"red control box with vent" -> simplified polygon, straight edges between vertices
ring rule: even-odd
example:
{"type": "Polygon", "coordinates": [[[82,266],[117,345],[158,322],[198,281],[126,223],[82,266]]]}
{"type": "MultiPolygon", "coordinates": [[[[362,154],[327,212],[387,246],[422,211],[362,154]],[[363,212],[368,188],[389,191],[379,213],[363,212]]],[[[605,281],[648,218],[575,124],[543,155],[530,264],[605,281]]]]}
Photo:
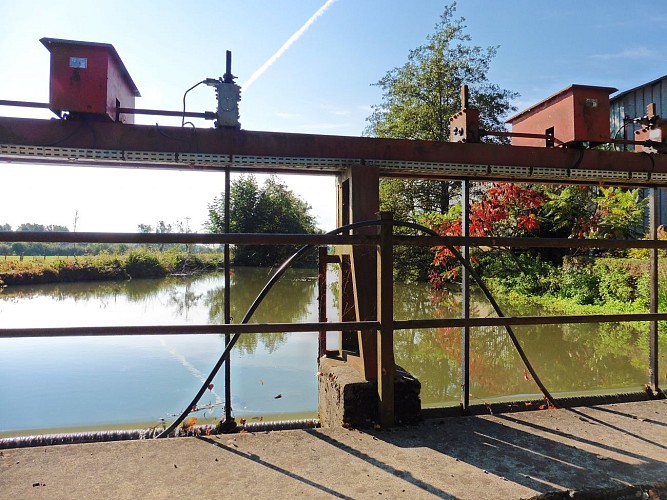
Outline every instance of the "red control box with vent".
{"type": "Polygon", "coordinates": [[[581,85],[572,85],[510,118],[507,122],[511,124],[513,133],[545,134],[555,138],[555,140],[520,137],[512,137],[512,145],[523,146],[551,147],[555,144],[574,145],[587,142],[593,145],[610,142],[610,110],[609,95],[617,90],[613,88],[581,85]]]}
{"type": "Polygon", "coordinates": [[[134,123],[134,114],[121,114],[118,108],[135,108],[135,98],[141,95],[112,44],[87,42],[49,38],[41,38],[41,43],[50,51],[50,109],[59,116],[66,112],[70,119],[85,119],[119,121],[126,123],[134,123]]]}

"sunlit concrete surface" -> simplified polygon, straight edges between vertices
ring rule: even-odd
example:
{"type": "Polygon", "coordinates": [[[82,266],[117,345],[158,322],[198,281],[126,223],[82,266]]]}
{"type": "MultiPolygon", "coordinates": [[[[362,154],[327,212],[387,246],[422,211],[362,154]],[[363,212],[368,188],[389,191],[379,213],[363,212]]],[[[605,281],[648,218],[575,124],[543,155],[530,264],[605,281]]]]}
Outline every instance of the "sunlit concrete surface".
{"type": "Polygon", "coordinates": [[[0,458],[0,498],[201,498],[527,498],[553,491],[613,488],[620,490],[629,485],[653,484],[667,494],[667,403],[663,400],[583,408],[443,419],[389,431],[364,431],[340,429],[285,431],[160,440],[112,442],[2,450],[0,458]]]}

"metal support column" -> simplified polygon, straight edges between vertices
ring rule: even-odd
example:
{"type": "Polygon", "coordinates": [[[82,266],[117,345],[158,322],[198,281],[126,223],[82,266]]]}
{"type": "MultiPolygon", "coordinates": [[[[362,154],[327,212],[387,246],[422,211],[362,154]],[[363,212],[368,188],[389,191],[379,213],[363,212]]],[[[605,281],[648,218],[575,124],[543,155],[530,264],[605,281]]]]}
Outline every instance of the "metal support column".
{"type": "MultiPolygon", "coordinates": [[[[318,276],[318,320],[321,322],[327,322],[327,302],[326,298],[327,280],[327,264],[328,262],[327,247],[319,247],[318,252],[318,265],[319,269],[318,276]]],[[[326,354],[326,350],[327,342],[326,343],[327,332],[323,330],[319,332],[318,341],[318,363],[320,358],[326,354]]]]}
{"type": "MultiPolygon", "coordinates": [[[[377,271],[378,275],[377,298],[377,319],[380,324],[380,329],[377,336],[377,365],[378,371],[377,375],[379,404],[379,416],[380,424],[384,429],[394,425],[394,383],[396,371],[394,356],[394,344],[393,339],[394,335],[393,302],[393,244],[392,240],[393,228],[392,224],[382,224],[380,228],[380,242],[377,254],[377,271]]],[[[389,212],[378,212],[378,218],[382,220],[391,220],[393,215],[389,212]]]]}
{"type": "MultiPolygon", "coordinates": [[[[659,370],[658,347],[658,337],[659,325],[658,321],[650,321],[649,338],[649,388],[656,396],[659,390],[659,370]]],[[[657,313],[659,308],[658,299],[658,267],[659,261],[657,248],[651,248],[650,253],[650,313],[657,313]]],[[[652,239],[657,239],[657,235],[660,216],[660,195],[659,188],[655,187],[651,189],[650,208],[650,233],[652,239]]]]}
{"type": "MultiPolygon", "coordinates": [[[[230,277],[231,273],[230,258],[230,246],[227,242],[224,247],[224,324],[231,324],[231,304],[230,291],[231,281],[230,277]]],[[[234,428],[235,424],[232,416],[231,397],[231,371],[230,364],[231,356],[229,356],[225,363],[224,371],[225,387],[225,403],[224,407],[225,417],[225,429],[230,430],[234,428]]],[[[224,217],[224,231],[227,235],[230,231],[230,168],[228,165],[225,169],[224,217]]],[[[231,340],[231,334],[225,334],[225,347],[227,348],[231,340]]]]}
{"type": "MultiPolygon", "coordinates": [[[[461,409],[464,414],[469,411],[470,393],[469,389],[470,381],[470,327],[466,326],[462,328],[461,361],[461,409]]],[[[461,191],[462,195],[461,203],[462,205],[462,236],[470,237],[470,190],[469,181],[466,179],[462,181],[461,191]]],[[[468,270],[463,267],[462,274],[462,315],[463,319],[470,319],[470,276],[468,270]]],[[[465,261],[469,261],[470,255],[470,248],[466,246],[460,249],[465,261]]]]}

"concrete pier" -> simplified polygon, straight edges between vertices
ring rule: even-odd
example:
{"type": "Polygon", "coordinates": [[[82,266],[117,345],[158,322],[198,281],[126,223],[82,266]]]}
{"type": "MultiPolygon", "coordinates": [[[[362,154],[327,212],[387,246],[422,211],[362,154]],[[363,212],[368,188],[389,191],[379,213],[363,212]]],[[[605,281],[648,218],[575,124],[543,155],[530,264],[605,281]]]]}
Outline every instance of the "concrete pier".
{"type": "MultiPolygon", "coordinates": [[[[319,363],[319,398],[318,411],[322,428],[352,427],[361,429],[375,426],[379,422],[378,407],[378,381],[367,381],[351,366],[341,360],[322,357],[319,363]]],[[[396,367],[396,376],[394,380],[394,411],[396,424],[415,424],[421,421],[420,382],[401,367],[396,367]]]]}
{"type": "Polygon", "coordinates": [[[0,450],[0,498],[95,498],[143,499],[184,498],[407,498],[411,499],[434,498],[528,498],[549,493],[548,498],[575,498],[667,498],[667,404],[666,400],[592,407],[434,420],[389,431],[330,429],[253,433],[177,439],[86,444],[0,450]]]}

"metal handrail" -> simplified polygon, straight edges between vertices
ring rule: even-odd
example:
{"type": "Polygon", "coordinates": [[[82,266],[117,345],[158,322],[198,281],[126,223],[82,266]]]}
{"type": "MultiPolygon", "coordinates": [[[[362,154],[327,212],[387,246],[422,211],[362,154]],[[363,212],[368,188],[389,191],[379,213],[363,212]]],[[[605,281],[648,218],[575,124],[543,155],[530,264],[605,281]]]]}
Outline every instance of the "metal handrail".
{"type": "MultiPolygon", "coordinates": [[[[380,240],[379,235],[361,234],[340,234],[336,235],[326,234],[237,233],[120,233],[98,232],[30,232],[8,231],[0,233],[0,242],[53,243],[116,243],[139,244],[194,244],[217,245],[222,244],[245,245],[309,245],[313,246],[336,245],[377,245],[380,240]]],[[[475,236],[447,236],[437,235],[419,236],[395,234],[392,237],[395,245],[418,246],[447,246],[538,248],[619,249],[637,248],[648,249],[667,249],[667,240],[582,239],[558,238],[475,236]]]]}
{"type": "MultiPolygon", "coordinates": [[[[428,328],[470,326],[504,326],[523,359],[523,352],[509,326],[517,325],[667,320],[667,313],[646,313],[582,316],[520,317],[504,317],[493,298],[474,271],[454,247],[462,246],[516,247],[531,248],[546,247],[577,248],[667,248],[667,241],[651,240],[583,240],[544,238],[451,237],[438,235],[431,230],[420,225],[391,220],[359,222],[334,231],[338,233],[365,225],[392,224],[427,232],[428,236],[392,235],[392,245],[447,246],[478,282],[496,310],[499,318],[459,318],[392,321],[392,329],[428,328]]],[[[0,232],[0,241],[15,242],[128,243],[163,243],[240,244],[306,245],[293,258],[308,247],[322,245],[379,245],[380,235],[324,234],[320,235],[239,233],[233,234],[167,233],[140,233],[0,232]]],[[[205,325],[155,325],[120,327],[96,327],[0,329],[0,338],[54,337],[77,336],[191,334],[235,334],[234,341],[241,334],[275,332],[298,332],[377,329],[381,326],[378,321],[332,322],[205,325]]],[[[225,348],[218,365],[227,358],[235,342],[225,348]]],[[[553,399],[544,386],[538,383],[548,402],[553,403],[553,399]]],[[[535,381],[539,380],[526,359],[524,360],[535,381]]],[[[272,281],[287,268],[283,265],[273,276],[272,281]]],[[[255,311],[252,306],[244,321],[255,311]]],[[[266,287],[256,301],[263,297],[266,287]]],[[[168,435],[168,429],[159,436],[168,435]]]]}

